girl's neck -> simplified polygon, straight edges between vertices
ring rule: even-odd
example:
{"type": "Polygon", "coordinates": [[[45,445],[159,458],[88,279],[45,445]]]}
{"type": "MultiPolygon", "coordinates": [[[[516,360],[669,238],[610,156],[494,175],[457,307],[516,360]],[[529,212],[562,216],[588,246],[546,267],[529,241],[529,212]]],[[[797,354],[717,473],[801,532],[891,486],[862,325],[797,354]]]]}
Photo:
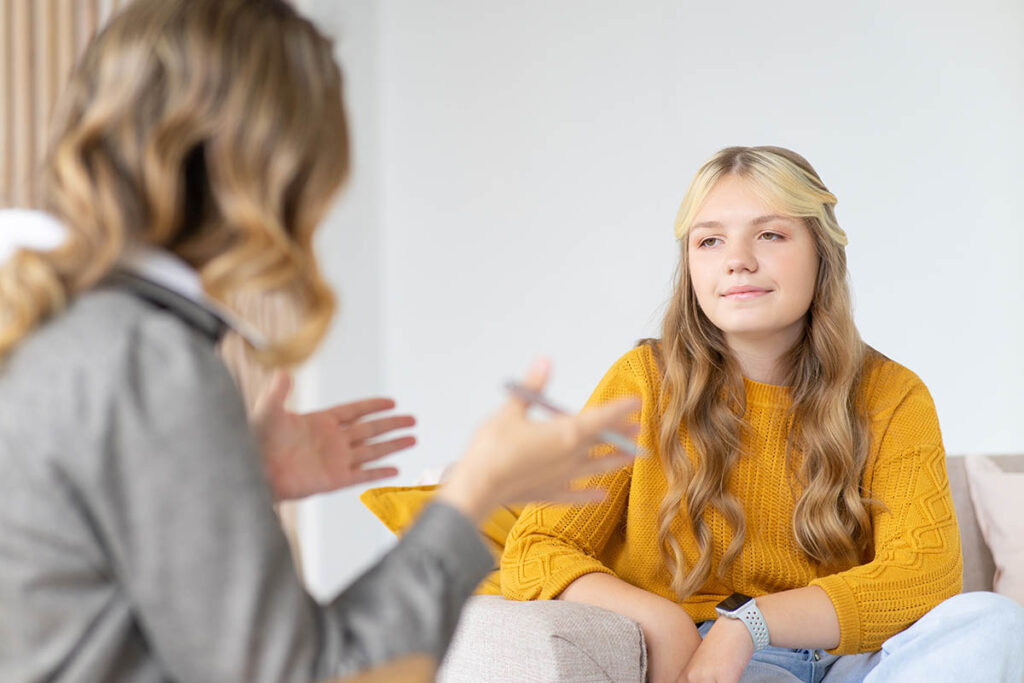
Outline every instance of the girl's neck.
{"type": "Polygon", "coordinates": [[[783,360],[799,339],[803,331],[804,320],[784,329],[767,333],[725,334],[726,341],[744,377],[757,382],[779,386],[785,382],[787,369],[783,360]]]}

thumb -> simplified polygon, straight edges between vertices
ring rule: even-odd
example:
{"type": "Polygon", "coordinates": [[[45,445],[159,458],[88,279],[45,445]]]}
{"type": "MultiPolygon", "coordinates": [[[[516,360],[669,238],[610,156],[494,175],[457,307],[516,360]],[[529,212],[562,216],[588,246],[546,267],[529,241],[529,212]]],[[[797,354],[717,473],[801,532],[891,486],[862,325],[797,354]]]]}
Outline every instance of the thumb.
{"type": "Polygon", "coordinates": [[[285,370],[277,370],[273,375],[268,386],[258,401],[258,411],[263,413],[275,410],[283,410],[285,402],[292,388],[292,379],[289,373],[285,370]]]}
{"type": "Polygon", "coordinates": [[[531,364],[524,379],[523,384],[527,389],[538,392],[542,391],[549,377],[551,368],[550,359],[539,355],[531,364]]]}
{"type": "MultiPolygon", "coordinates": [[[[549,380],[551,366],[549,358],[538,356],[532,362],[521,384],[527,391],[541,393],[549,380]]],[[[514,413],[525,414],[529,408],[530,402],[522,397],[513,394],[507,405],[514,413]]]]}

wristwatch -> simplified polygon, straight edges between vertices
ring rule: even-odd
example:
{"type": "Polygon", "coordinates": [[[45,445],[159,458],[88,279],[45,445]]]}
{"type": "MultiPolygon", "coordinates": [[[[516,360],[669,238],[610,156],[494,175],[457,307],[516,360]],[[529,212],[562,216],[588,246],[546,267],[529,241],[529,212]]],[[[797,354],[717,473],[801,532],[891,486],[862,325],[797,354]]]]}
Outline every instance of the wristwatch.
{"type": "Polygon", "coordinates": [[[770,643],[770,637],[767,625],[754,599],[741,593],[734,593],[717,604],[716,610],[720,616],[731,619],[737,619],[743,622],[747,627],[754,643],[755,652],[768,647],[770,643]]]}

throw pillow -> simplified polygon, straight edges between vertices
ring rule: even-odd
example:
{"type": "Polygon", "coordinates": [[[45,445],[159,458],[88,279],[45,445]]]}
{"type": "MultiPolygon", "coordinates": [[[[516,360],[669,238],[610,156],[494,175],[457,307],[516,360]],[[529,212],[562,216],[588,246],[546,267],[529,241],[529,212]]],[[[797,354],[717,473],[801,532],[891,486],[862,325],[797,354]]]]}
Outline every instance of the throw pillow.
{"type": "Polygon", "coordinates": [[[967,456],[964,463],[971,497],[981,533],[992,553],[996,567],[993,585],[995,592],[1005,595],[1024,605],[1024,473],[1005,473],[994,460],[984,456],[967,456]]]}
{"type": "MultiPolygon", "coordinates": [[[[360,499],[367,508],[391,531],[399,536],[414,522],[422,508],[432,499],[440,485],[424,485],[426,486],[382,487],[366,490],[361,494],[360,499]]],[[[488,575],[476,590],[476,594],[489,595],[501,595],[500,579],[498,566],[507,535],[523,510],[522,506],[500,506],[479,527],[482,537],[495,559],[495,570],[488,575]]]]}

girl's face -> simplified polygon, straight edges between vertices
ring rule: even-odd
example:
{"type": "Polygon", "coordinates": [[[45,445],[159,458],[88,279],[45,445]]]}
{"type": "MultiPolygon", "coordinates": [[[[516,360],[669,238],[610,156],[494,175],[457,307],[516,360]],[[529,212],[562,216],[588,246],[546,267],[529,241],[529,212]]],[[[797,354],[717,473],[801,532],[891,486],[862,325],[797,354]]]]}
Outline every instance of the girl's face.
{"type": "Polygon", "coordinates": [[[783,336],[791,337],[794,343],[801,330],[814,293],[818,259],[812,235],[801,219],[779,215],[762,201],[743,178],[730,174],[720,179],[710,192],[688,233],[688,263],[692,285],[702,312],[730,339],[766,340],[783,336]]]}

